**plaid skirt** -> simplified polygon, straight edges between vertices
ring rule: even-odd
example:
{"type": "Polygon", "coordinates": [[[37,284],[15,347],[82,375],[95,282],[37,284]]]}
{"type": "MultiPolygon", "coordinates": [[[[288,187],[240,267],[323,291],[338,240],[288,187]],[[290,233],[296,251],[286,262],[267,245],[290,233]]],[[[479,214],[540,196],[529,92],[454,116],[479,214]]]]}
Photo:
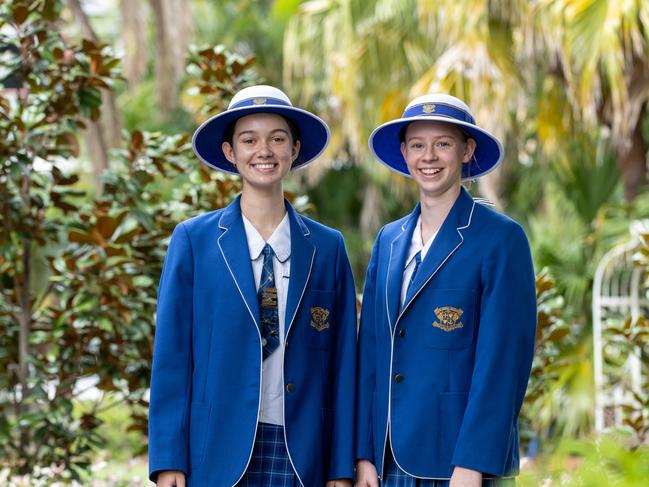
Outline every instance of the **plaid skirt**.
{"type": "MultiPolygon", "coordinates": [[[[451,480],[433,479],[419,479],[409,475],[399,468],[388,445],[386,453],[384,470],[385,474],[381,484],[382,487],[448,487],[451,480]]],[[[508,478],[506,479],[484,479],[482,483],[482,487],[515,487],[516,483],[515,478],[508,478]]]]}
{"type": "Polygon", "coordinates": [[[296,487],[300,485],[296,475],[291,465],[285,443],[283,427],[276,425],[259,422],[251,459],[245,474],[236,487],[296,487]]]}

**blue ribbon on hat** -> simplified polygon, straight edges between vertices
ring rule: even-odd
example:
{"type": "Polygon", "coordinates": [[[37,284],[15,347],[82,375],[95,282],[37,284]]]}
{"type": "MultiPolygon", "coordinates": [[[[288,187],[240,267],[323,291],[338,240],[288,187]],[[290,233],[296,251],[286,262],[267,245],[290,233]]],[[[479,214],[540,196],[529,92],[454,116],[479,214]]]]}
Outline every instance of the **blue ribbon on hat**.
{"type": "Polygon", "coordinates": [[[403,113],[402,118],[408,118],[418,116],[443,116],[470,123],[475,125],[475,120],[469,113],[461,109],[442,103],[423,103],[407,108],[403,113]]]}
{"type": "Polygon", "coordinates": [[[293,106],[290,104],[283,100],[275,98],[269,97],[259,97],[255,98],[251,98],[243,100],[229,107],[229,110],[248,106],[271,105],[293,106]]]}

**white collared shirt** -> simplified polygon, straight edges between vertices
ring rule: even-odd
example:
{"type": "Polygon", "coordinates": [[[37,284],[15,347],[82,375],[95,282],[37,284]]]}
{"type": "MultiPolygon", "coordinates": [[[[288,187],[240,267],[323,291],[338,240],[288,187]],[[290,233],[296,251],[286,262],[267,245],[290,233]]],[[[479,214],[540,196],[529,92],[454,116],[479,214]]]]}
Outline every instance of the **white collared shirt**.
{"type": "Polygon", "coordinates": [[[242,214],[243,221],[254,275],[255,289],[259,289],[263,264],[263,256],[262,251],[267,242],[271,246],[275,254],[273,258],[273,270],[277,291],[277,295],[280,341],[279,347],[262,363],[262,394],[259,421],[272,424],[283,425],[283,389],[282,376],[284,349],[285,325],[285,314],[290,272],[290,259],[291,249],[289,217],[287,213],[266,242],[248,219],[242,214]]]}
{"type": "Polygon", "coordinates": [[[424,245],[422,241],[421,226],[421,216],[419,216],[413,232],[402,277],[402,282],[400,304],[403,307],[406,296],[409,283],[415,267],[415,255],[421,251],[421,261],[423,262],[430,248],[432,243],[438,232],[435,232],[424,245]]]}

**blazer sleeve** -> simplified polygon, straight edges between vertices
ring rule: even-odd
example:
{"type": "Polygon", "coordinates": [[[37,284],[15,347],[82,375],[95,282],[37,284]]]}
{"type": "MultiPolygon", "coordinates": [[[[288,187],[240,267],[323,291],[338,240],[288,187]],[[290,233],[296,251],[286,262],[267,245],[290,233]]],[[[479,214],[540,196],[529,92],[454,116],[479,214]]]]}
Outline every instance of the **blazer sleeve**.
{"type": "Polygon", "coordinates": [[[331,480],[335,479],[354,478],[354,440],[353,436],[356,384],[356,343],[357,321],[356,292],[350,264],[345,248],[343,236],[339,234],[339,238],[336,265],[336,313],[339,323],[335,339],[333,397],[334,411],[330,459],[327,478],[331,480]]]}
{"type": "Polygon", "coordinates": [[[166,470],[177,470],[188,474],[188,421],[192,364],[192,321],[193,265],[192,250],[188,234],[183,224],[179,224],[173,232],[167,253],[159,286],[150,395],[149,424],[149,477],[154,482],[160,472],[166,470]]]}
{"type": "Polygon", "coordinates": [[[376,325],[375,311],[376,307],[376,280],[379,242],[382,231],[380,231],[375,241],[365,279],[358,340],[357,391],[356,428],[356,452],[355,456],[357,460],[367,460],[375,464],[375,459],[373,443],[373,420],[372,416],[376,369],[376,339],[375,335],[376,325]]]}
{"type": "Polygon", "coordinates": [[[452,464],[498,476],[510,475],[505,464],[513,436],[517,434],[518,415],[524,398],[533,358],[536,323],[536,299],[534,270],[529,245],[523,230],[518,224],[512,223],[505,231],[495,235],[483,259],[482,268],[482,290],[476,348],[475,363],[466,410],[454,452],[452,464]]]}

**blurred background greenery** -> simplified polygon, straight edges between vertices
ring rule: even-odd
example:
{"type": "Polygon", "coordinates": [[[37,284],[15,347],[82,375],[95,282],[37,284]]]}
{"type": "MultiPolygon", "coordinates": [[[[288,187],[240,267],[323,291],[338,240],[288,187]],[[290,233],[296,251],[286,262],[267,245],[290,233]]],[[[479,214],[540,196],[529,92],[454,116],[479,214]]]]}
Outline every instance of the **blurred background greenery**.
{"type": "Polygon", "coordinates": [[[642,272],[641,298],[645,299],[649,266],[649,226],[631,236],[630,223],[648,218],[647,153],[649,146],[649,4],[641,0],[307,0],[148,0],[7,0],[0,4],[0,270],[0,482],[18,485],[146,485],[146,416],[157,282],[171,229],[181,219],[226,205],[238,191],[238,180],[202,168],[191,153],[190,135],[199,123],[225,107],[236,90],[259,81],[283,87],[295,104],[317,112],[332,126],[332,143],[319,162],[290,176],[286,193],[299,209],[344,233],[359,291],[375,233],[382,224],[410,212],[418,196],[411,181],[393,174],[370,157],[365,141],[375,125],[399,116],[410,98],[433,90],[452,93],[468,101],[480,123],[503,139],[507,157],[499,170],[466,187],[522,223],[531,241],[538,277],[539,319],[537,353],[521,421],[523,469],[519,485],[649,486],[649,327],[646,307],[640,317],[621,316],[606,330],[605,339],[617,345],[604,354],[607,367],[613,367],[620,353],[639,352],[643,385],[621,408],[616,427],[595,433],[592,318],[593,280],[598,261],[614,246],[636,239],[634,263],[642,272]]]}

